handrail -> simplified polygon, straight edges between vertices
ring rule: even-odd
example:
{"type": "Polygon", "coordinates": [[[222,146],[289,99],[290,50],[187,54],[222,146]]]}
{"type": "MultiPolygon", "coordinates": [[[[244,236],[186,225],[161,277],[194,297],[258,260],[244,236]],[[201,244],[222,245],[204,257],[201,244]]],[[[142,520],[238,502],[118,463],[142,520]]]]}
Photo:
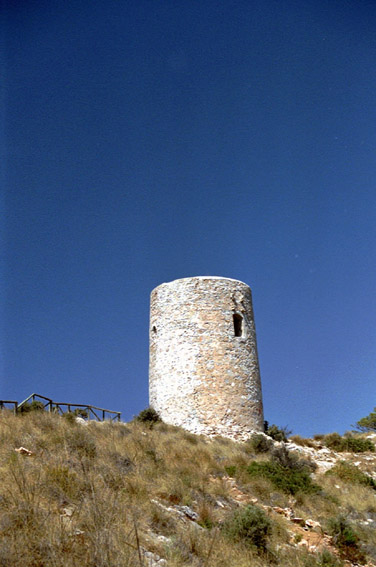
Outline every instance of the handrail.
{"type": "Polygon", "coordinates": [[[35,402],[35,398],[39,398],[48,402],[43,405],[43,409],[48,408],[48,412],[55,412],[63,414],[71,412],[71,408],[80,408],[87,412],[86,416],[83,415],[80,417],[87,418],[89,421],[91,416],[94,416],[95,420],[100,421],[105,421],[106,417],[107,413],[112,415],[107,417],[111,421],[120,421],[121,417],[121,412],[114,411],[88,404],[79,404],[56,402],[49,398],[36,393],[33,393],[20,403],[13,401],[0,400],[0,409],[4,409],[4,404],[14,404],[14,413],[16,413],[31,400],[35,402]],[[96,411],[102,411],[102,419],[97,415],[96,411]],[[67,411],[63,412],[63,407],[67,407],[67,411]]]}
{"type": "Polygon", "coordinates": [[[47,400],[48,402],[52,402],[52,400],[51,399],[44,396],[40,395],[36,393],[33,393],[20,403],[19,406],[20,407],[26,403],[31,399],[34,401],[35,397],[38,397],[47,400]]]}
{"type": "Polygon", "coordinates": [[[0,410],[3,409],[7,409],[5,406],[5,404],[9,404],[13,405],[13,410],[15,414],[17,411],[18,406],[18,402],[13,400],[0,400],[0,410]]]}

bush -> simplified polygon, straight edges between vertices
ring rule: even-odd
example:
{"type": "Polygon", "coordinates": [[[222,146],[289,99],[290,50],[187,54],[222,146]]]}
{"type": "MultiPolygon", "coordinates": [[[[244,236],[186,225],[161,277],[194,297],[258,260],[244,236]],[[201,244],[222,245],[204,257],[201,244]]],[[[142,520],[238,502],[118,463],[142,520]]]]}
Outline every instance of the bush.
{"type": "Polygon", "coordinates": [[[91,460],[95,458],[97,454],[95,439],[83,428],[73,429],[68,431],[66,437],[66,443],[71,453],[76,454],[80,459],[85,458],[91,460]]]}
{"type": "Polygon", "coordinates": [[[315,471],[317,467],[316,463],[310,460],[304,458],[300,458],[297,454],[288,450],[285,445],[274,449],[271,456],[273,461],[288,469],[294,470],[298,470],[315,471]]]}
{"type": "Polygon", "coordinates": [[[162,421],[159,415],[152,407],[148,407],[140,412],[136,417],[136,421],[146,424],[147,424],[152,428],[155,423],[160,422],[162,421]]]}
{"type": "Polygon", "coordinates": [[[270,426],[269,427],[268,422],[265,422],[266,426],[265,433],[270,437],[276,441],[282,442],[286,442],[287,441],[287,437],[291,434],[291,431],[287,429],[287,426],[280,428],[276,425],[274,424],[270,426]]]}
{"type": "Polygon", "coordinates": [[[374,444],[368,439],[363,439],[359,437],[352,436],[342,437],[337,433],[333,433],[325,436],[323,440],[324,444],[329,448],[335,451],[340,452],[366,452],[368,451],[373,452],[375,448],[374,444]]]}
{"type": "Polygon", "coordinates": [[[276,488],[287,494],[308,493],[319,493],[320,487],[313,482],[310,476],[310,472],[317,466],[306,459],[301,459],[295,454],[288,451],[285,446],[273,450],[271,460],[263,462],[253,462],[247,468],[248,474],[252,477],[261,477],[270,480],[276,488]]]}
{"type": "Polygon", "coordinates": [[[30,413],[30,412],[39,411],[44,411],[44,406],[43,402],[35,400],[31,401],[33,402],[28,402],[17,408],[17,412],[21,414],[30,413]]]}
{"type": "Polygon", "coordinates": [[[364,554],[359,547],[359,537],[348,522],[342,515],[337,518],[334,518],[329,521],[329,531],[333,538],[333,542],[339,551],[341,557],[347,560],[354,562],[362,563],[366,560],[364,554]]]}
{"type": "Polygon", "coordinates": [[[370,476],[364,473],[355,466],[345,461],[340,461],[342,462],[337,463],[333,468],[326,472],[327,475],[334,475],[336,476],[345,482],[367,486],[368,486],[376,490],[376,481],[370,476]]]}
{"type": "Polygon", "coordinates": [[[268,538],[271,533],[271,523],[265,512],[256,506],[249,505],[244,508],[235,510],[225,521],[222,526],[223,533],[229,538],[237,542],[240,542],[249,547],[253,548],[259,552],[265,552],[268,538]]]}
{"type": "Polygon", "coordinates": [[[304,563],[304,567],[343,567],[343,561],[338,557],[325,548],[323,551],[314,555],[310,554],[305,557],[304,563]]]}
{"type": "Polygon", "coordinates": [[[323,434],[315,434],[313,437],[314,440],[317,441],[322,441],[324,439],[325,435],[323,434]]]}
{"type": "Polygon", "coordinates": [[[367,416],[360,419],[356,424],[356,426],[359,430],[367,432],[370,431],[376,431],[376,406],[373,411],[367,416]]]}
{"type": "Polygon", "coordinates": [[[270,461],[264,462],[252,462],[247,468],[248,474],[252,477],[258,477],[265,478],[271,481],[275,488],[287,494],[294,495],[298,493],[316,493],[320,491],[320,487],[313,482],[307,469],[300,470],[287,468],[276,462],[270,461]]]}
{"type": "Polygon", "coordinates": [[[62,416],[68,423],[72,425],[77,423],[76,419],[76,415],[72,412],[69,411],[64,413],[63,412],[62,416]]]}
{"type": "Polygon", "coordinates": [[[272,441],[264,434],[260,433],[252,435],[252,436],[250,440],[250,444],[254,452],[258,454],[261,453],[265,453],[269,452],[273,445],[272,441]]]}

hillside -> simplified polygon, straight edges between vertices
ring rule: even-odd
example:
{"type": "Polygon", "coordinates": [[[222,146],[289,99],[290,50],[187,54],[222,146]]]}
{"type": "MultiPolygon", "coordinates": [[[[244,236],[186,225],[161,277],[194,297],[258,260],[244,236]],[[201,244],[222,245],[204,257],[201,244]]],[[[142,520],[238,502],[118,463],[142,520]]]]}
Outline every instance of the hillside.
{"type": "MultiPolygon", "coordinates": [[[[222,438],[211,439],[193,435],[181,429],[160,423],[88,423],[43,412],[34,412],[19,416],[3,411],[0,415],[0,537],[0,566],[47,567],[163,567],[243,567],[276,565],[304,567],[354,565],[376,566],[376,458],[374,452],[338,452],[326,447],[326,438],[313,441],[296,438],[294,443],[280,444],[260,434],[252,441],[238,443],[222,438]]],[[[361,443],[351,448],[372,449],[374,445],[361,443]]],[[[335,437],[330,444],[341,447],[335,437]]]]}

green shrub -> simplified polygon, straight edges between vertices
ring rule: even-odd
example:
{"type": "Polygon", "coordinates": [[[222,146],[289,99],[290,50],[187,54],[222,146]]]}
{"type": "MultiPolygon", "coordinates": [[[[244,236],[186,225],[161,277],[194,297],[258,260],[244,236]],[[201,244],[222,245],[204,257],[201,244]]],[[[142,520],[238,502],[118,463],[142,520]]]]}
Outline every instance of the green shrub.
{"type": "Polygon", "coordinates": [[[272,441],[265,435],[261,433],[257,434],[255,434],[251,437],[250,442],[250,444],[254,452],[258,454],[263,453],[265,453],[269,452],[273,445],[272,441]]]}
{"type": "Polygon", "coordinates": [[[374,444],[368,439],[359,438],[355,437],[349,437],[344,439],[345,442],[346,450],[352,452],[374,452],[375,448],[374,444]]]}
{"type": "Polygon", "coordinates": [[[268,422],[265,422],[267,426],[265,430],[266,435],[267,435],[276,441],[282,442],[286,442],[288,437],[291,433],[292,432],[287,429],[287,426],[281,428],[274,424],[273,425],[269,426],[268,422]]]}
{"type": "Polygon", "coordinates": [[[306,469],[300,470],[296,470],[285,467],[273,461],[268,461],[264,462],[253,462],[247,467],[247,471],[250,477],[258,477],[265,478],[271,481],[275,488],[285,493],[294,495],[298,493],[316,493],[320,491],[320,487],[313,482],[308,471],[306,469]]]}
{"type": "Polygon", "coordinates": [[[325,473],[328,475],[332,475],[336,476],[345,482],[367,486],[368,486],[376,490],[376,481],[370,476],[364,473],[355,466],[345,461],[341,461],[332,468],[325,473]]]}
{"type": "Polygon", "coordinates": [[[340,516],[329,520],[329,532],[333,538],[333,542],[339,551],[341,557],[349,561],[360,563],[364,563],[365,559],[364,554],[359,547],[359,537],[344,516],[340,516]]]}
{"type": "Polygon", "coordinates": [[[343,567],[343,561],[338,557],[325,548],[323,551],[314,555],[309,553],[304,559],[304,567],[343,567]]]}
{"type": "Polygon", "coordinates": [[[366,452],[368,451],[373,452],[375,448],[374,444],[368,439],[364,439],[350,435],[345,437],[340,436],[338,433],[333,433],[325,436],[323,440],[324,444],[329,448],[335,451],[340,452],[366,452]]]}
{"type": "Polygon", "coordinates": [[[271,523],[265,512],[256,506],[249,505],[244,508],[235,510],[224,522],[222,526],[223,533],[230,539],[237,542],[240,542],[249,547],[253,548],[259,552],[265,552],[268,539],[271,533],[271,523]]]}
{"type": "Polygon", "coordinates": [[[140,412],[136,417],[136,421],[149,425],[151,429],[155,423],[162,421],[159,415],[154,408],[150,407],[148,407],[140,412]]]}
{"type": "Polygon", "coordinates": [[[295,454],[288,451],[285,446],[273,450],[271,460],[262,462],[252,462],[247,468],[248,474],[252,477],[261,477],[270,480],[276,488],[287,494],[308,493],[314,493],[319,492],[320,487],[312,481],[310,474],[311,470],[317,467],[315,464],[305,459],[301,459],[295,454]]]}
{"type": "Polygon", "coordinates": [[[319,567],[339,567],[343,564],[342,563],[335,555],[331,553],[326,549],[324,549],[318,556],[317,558],[319,567]]]}

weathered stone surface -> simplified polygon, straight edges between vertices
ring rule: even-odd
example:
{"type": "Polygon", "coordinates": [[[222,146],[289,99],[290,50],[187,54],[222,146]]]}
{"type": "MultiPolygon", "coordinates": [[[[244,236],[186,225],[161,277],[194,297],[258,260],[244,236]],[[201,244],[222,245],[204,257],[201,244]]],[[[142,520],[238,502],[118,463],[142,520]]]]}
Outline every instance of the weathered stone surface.
{"type": "Polygon", "coordinates": [[[263,413],[261,387],[251,292],[250,288],[240,281],[224,278],[206,276],[186,278],[163,284],[154,289],[151,295],[150,344],[150,404],[160,415],[165,422],[183,427],[192,432],[210,435],[221,435],[237,439],[246,439],[254,431],[263,431],[263,413]]]}

